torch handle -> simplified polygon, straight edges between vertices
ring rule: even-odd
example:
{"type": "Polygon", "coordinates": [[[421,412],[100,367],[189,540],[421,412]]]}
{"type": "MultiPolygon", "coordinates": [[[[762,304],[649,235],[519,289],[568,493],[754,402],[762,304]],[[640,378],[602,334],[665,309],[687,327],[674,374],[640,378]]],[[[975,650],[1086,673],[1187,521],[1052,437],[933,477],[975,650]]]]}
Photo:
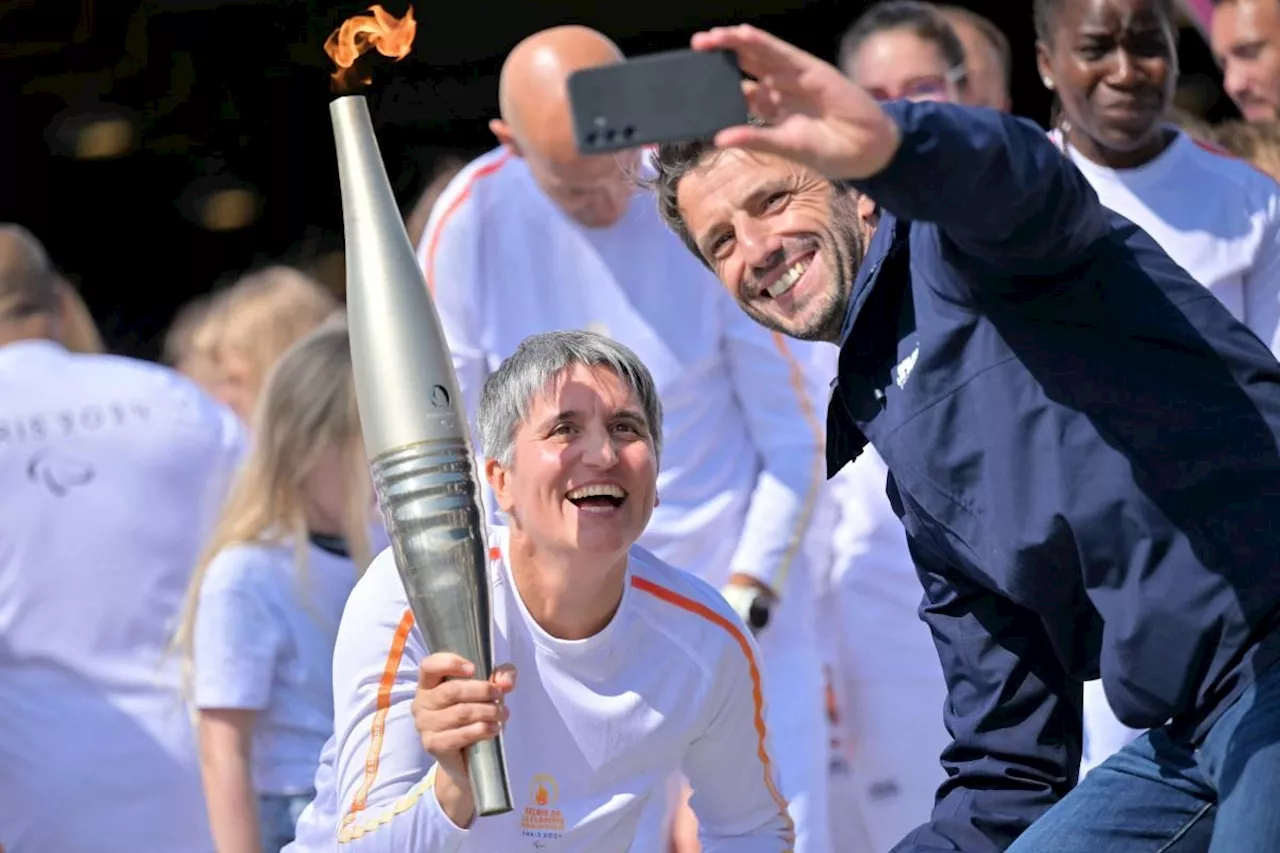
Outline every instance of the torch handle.
{"type": "Polygon", "coordinates": [[[492,738],[478,742],[467,748],[465,755],[477,815],[482,817],[504,813],[512,810],[510,793],[501,743],[501,734],[492,738]]]}
{"type": "MultiPolygon", "coordinates": [[[[398,569],[416,624],[430,651],[456,653],[475,664],[474,678],[488,680],[493,674],[489,560],[473,454],[469,445],[461,436],[423,441],[379,456],[372,461],[373,478],[398,569]]],[[[497,737],[473,745],[466,752],[476,810],[482,817],[512,810],[501,740],[497,737]]]]}

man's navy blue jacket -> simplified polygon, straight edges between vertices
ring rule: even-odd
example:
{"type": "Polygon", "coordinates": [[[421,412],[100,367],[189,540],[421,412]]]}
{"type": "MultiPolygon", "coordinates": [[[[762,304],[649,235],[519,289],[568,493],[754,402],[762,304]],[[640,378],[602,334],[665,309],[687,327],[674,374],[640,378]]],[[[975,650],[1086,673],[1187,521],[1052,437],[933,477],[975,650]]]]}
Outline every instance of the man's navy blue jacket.
{"type": "Polygon", "coordinates": [[[1254,677],[1280,657],[1280,450],[1280,367],[1265,346],[1136,226],[1103,208],[1084,178],[1033,123],[989,111],[937,104],[892,103],[885,107],[903,131],[901,147],[885,171],[853,184],[881,204],[881,219],[855,283],[828,418],[828,470],[833,475],[871,440],[889,466],[888,495],[901,517],[925,592],[920,613],[934,635],[950,692],[944,715],[954,741],[942,756],[947,772],[931,822],[908,837],[897,851],[1001,850],[1074,785],[1080,761],[1082,681],[1101,676],[1108,699],[1122,722],[1145,729],[1173,720],[1174,733],[1194,744],[1254,677]]]}

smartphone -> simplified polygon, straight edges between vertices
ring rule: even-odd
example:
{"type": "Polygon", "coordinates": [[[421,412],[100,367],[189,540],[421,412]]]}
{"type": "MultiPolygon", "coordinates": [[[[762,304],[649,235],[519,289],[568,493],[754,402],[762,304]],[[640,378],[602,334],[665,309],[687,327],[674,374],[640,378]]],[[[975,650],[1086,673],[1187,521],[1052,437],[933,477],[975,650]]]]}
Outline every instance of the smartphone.
{"type": "Polygon", "coordinates": [[[580,70],[571,74],[567,81],[577,150],[583,154],[599,154],[658,143],[708,139],[721,129],[747,123],[748,111],[742,91],[742,75],[734,52],[679,50],[644,55],[616,64],[580,70]]]}

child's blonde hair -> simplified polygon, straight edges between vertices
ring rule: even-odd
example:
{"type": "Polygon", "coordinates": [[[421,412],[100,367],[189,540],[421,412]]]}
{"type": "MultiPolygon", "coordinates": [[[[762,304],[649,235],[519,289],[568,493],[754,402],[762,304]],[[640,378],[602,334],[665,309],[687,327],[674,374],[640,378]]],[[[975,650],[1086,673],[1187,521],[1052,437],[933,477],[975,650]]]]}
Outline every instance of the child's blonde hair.
{"type": "Polygon", "coordinates": [[[302,486],[323,452],[336,449],[341,453],[347,488],[347,500],[342,532],[358,572],[362,572],[371,560],[369,530],[373,504],[372,489],[358,416],[346,319],[338,315],[290,347],[269,374],[253,417],[251,448],[190,581],[174,645],[182,655],[188,684],[200,590],[208,567],[218,553],[237,544],[291,543],[300,577],[305,580],[309,539],[302,486]]]}
{"type": "Polygon", "coordinates": [[[274,265],[246,275],[218,296],[212,326],[205,331],[212,335],[217,360],[232,352],[248,365],[245,393],[248,400],[256,400],[266,376],[274,364],[291,345],[319,325],[340,307],[337,299],[313,278],[292,267],[274,265]]]}

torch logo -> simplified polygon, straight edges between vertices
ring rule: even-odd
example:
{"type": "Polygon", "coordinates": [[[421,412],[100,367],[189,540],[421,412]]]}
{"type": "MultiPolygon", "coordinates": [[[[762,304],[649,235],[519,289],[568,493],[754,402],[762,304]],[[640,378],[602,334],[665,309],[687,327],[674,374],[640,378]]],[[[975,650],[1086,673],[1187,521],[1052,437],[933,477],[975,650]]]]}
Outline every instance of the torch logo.
{"type": "Polygon", "coordinates": [[[444,408],[450,406],[450,396],[446,388],[440,385],[434,385],[431,390],[429,399],[432,406],[439,408],[444,408]]]}
{"type": "Polygon", "coordinates": [[[529,804],[525,809],[521,820],[522,834],[529,837],[540,839],[558,838],[565,830],[565,821],[562,813],[556,806],[559,799],[558,785],[554,777],[548,774],[536,774],[531,781],[529,789],[529,804]]]}

